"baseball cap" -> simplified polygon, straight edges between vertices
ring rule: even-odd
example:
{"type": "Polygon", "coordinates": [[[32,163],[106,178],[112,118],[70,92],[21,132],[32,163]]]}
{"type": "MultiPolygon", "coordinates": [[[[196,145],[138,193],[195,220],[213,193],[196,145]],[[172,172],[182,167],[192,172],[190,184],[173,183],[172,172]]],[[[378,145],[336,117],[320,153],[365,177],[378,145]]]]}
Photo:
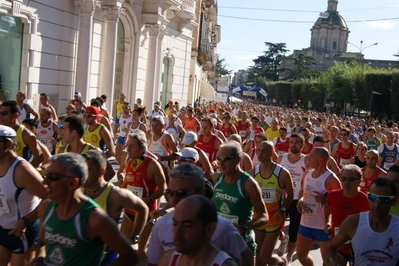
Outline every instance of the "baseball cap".
{"type": "Polygon", "coordinates": [[[191,143],[198,140],[198,137],[196,133],[192,131],[187,131],[184,136],[182,142],[182,144],[187,145],[193,144],[191,143]]]}
{"type": "Polygon", "coordinates": [[[81,97],[81,93],[77,91],[75,91],[74,96],[76,96],[81,97]]]}
{"type": "Polygon", "coordinates": [[[197,161],[199,160],[199,155],[196,149],[187,147],[188,148],[183,148],[180,152],[176,152],[173,154],[183,158],[192,160],[197,161]]]}
{"type": "Polygon", "coordinates": [[[3,138],[14,139],[16,137],[16,133],[15,130],[10,127],[2,125],[0,125],[0,137],[3,138]]]}
{"type": "Polygon", "coordinates": [[[98,115],[100,111],[97,107],[93,106],[88,106],[85,110],[85,114],[91,114],[98,115]]]}

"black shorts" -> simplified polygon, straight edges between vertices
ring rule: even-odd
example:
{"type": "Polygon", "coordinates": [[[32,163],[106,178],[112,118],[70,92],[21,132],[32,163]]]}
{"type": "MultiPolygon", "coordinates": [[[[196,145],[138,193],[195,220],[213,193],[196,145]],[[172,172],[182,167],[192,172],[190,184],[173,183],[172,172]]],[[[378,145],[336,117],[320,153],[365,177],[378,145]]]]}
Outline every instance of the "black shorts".
{"type": "Polygon", "coordinates": [[[13,229],[5,229],[0,226],[0,245],[5,247],[13,253],[18,254],[22,254],[28,252],[31,246],[37,244],[39,231],[40,226],[38,218],[37,220],[27,227],[25,233],[20,237],[13,235],[7,235],[13,229]]]}

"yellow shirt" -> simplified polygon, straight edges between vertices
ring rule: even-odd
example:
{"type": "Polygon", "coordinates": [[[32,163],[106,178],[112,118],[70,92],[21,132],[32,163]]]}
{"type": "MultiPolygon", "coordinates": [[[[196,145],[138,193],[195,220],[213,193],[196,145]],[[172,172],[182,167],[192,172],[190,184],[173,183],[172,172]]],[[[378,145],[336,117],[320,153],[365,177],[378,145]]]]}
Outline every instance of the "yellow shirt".
{"type": "Polygon", "coordinates": [[[28,161],[31,159],[32,155],[28,147],[24,141],[23,138],[23,134],[25,130],[25,126],[23,125],[19,125],[18,129],[16,131],[16,151],[17,155],[23,158],[28,161]]]}
{"type": "Polygon", "coordinates": [[[105,148],[105,144],[103,139],[102,138],[100,133],[103,127],[103,124],[99,124],[99,125],[94,131],[90,131],[88,126],[86,129],[83,137],[84,141],[96,147],[101,149],[103,152],[105,148]]]}
{"type": "Polygon", "coordinates": [[[265,132],[268,137],[268,140],[272,141],[275,139],[273,138],[279,137],[279,128],[276,129],[276,131],[273,131],[272,128],[268,128],[265,132]]]}

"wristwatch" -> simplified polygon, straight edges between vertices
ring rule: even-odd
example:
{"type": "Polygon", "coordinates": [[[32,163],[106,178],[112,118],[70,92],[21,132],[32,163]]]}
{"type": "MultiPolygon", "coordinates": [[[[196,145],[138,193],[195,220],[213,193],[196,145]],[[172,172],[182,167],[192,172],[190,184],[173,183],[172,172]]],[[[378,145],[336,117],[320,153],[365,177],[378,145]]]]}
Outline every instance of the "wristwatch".
{"type": "Polygon", "coordinates": [[[283,206],[279,209],[283,212],[286,212],[286,208],[283,206]]]}
{"type": "Polygon", "coordinates": [[[20,219],[22,219],[26,227],[30,226],[32,223],[33,222],[24,216],[20,219]]]}
{"type": "Polygon", "coordinates": [[[147,199],[149,203],[152,203],[154,200],[155,199],[151,196],[148,196],[147,199]]]}
{"type": "Polygon", "coordinates": [[[137,244],[139,239],[139,235],[134,235],[129,238],[132,240],[133,244],[137,244]]]}

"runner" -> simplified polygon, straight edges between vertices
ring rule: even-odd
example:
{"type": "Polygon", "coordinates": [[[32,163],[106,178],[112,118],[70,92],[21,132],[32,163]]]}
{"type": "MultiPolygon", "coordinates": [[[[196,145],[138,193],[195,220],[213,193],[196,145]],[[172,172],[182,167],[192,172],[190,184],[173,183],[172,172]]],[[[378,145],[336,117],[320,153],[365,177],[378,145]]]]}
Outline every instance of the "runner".
{"type": "Polygon", "coordinates": [[[25,103],[26,97],[25,92],[21,91],[18,91],[16,95],[16,101],[20,110],[18,119],[18,123],[21,124],[23,120],[28,119],[30,118],[30,114],[32,114],[34,116],[34,120],[37,122],[39,119],[39,115],[32,107],[32,106],[27,103],[25,103]]]}

